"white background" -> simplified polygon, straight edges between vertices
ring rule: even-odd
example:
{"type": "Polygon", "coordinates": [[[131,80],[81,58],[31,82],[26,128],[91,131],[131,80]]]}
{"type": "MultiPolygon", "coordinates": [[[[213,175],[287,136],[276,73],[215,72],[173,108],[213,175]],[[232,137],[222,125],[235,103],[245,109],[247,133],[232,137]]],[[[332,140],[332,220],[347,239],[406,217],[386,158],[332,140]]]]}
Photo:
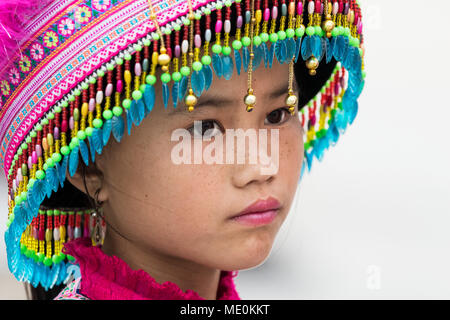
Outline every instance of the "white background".
{"type": "MultiPolygon", "coordinates": [[[[367,72],[366,85],[359,102],[359,113],[354,123],[341,138],[337,146],[329,150],[321,163],[314,163],[312,172],[304,176],[290,213],[277,238],[270,256],[262,265],[249,270],[241,270],[236,279],[237,290],[244,299],[450,299],[450,156],[449,135],[450,104],[448,100],[450,74],[448,28],[447,18],[450,11],[450,1],[436,0],[432,4],[417,0],[361,0],[365,23],[364,28],[366,47],[365,67],[367,72]]],[[[4,213],[0,227],[0,299],[24,298],[24,288],[9,274],[3,238],[7,209],[7,192],[3,175],[0,187],[0,212],[4,213]]]]}

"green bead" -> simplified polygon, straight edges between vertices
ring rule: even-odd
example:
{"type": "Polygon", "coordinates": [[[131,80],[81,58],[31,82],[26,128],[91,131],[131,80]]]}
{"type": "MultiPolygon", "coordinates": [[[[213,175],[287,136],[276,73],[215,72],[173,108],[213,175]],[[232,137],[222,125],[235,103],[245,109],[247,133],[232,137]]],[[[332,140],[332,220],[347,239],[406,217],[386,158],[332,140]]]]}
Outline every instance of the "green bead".
{"type": "MultiPolygon", "coordinates": [[[[175,31],[177,31],[181,30],[181,26],[177,24],[176,24],[173,26],[175,31]]],[[[149,40],[149,44],[150,46],[150,42],[149,40]]]]}
{"type": "Polygon", "coordinates": [[[60,106],[56,106],[58,107],[55,107],[55,112],[57,113],[61,113],[62,112],[62,108],[60,106]]]}
{"type": "Polygon", "coordinates": [[[230,7],[232,4],[233,3],[229,0],[225,0],[225,6],[230,7]]]}
{"type": "Polygon", "coordinates": [[[69,95],[68,98],[69,101],[71,102],[75,101],[75,96],[73,95],[69,95]]]}
{"type": "Polygon", "coordinates": [[[190,20],[186,18],[183,22],[183,24],[189,26],[190,24],[190,20]]]}
{"type": "Polygon", "coordinates": [[[23,243],[20,243],[20,252],[23,254],[26,252],[27,248],[23,243]]]}
{"type": "Polygon", "coordinates": [[[202,70],[203,64],[199,61],[195,61],[192,66],[193,68],[193,70],[198,71],[202,70]]]}
{"type": "Polygon", "coordinates": [[[255,46],[259,46],[260,45],[262,41],[260,36],[254,36],[253,39],[253,43],[255,46]]]}
{"type": "Polygon", "coordinates": [[[211,14],[211,10],[209,8],[205,8],[204,12],[206,16],[207,15],[210,15],[211,14]]]}
{"type": "Polygon", "coordinates": [[[116,63],[119,65],[123,65],[124,61],[123,59],[119,57],[120,58],[116,58],[116,63]]]}
{"type": "Polygon", "coordinates": [[[130,61],[132,58],[131,54],[127,52],[126,54],[125,52],[124,59],[130,61]]]}
{"type": "Polygon", "coordinates": [[[309,36],[313,36],[315,34],[315,30],[314,26],[310,26],[306,28],[306,34],[309,36]]]}
{"type": "Polygon", "coordinates": [[[289,28],[286,30],[286,34],[288,38],[291,38],[295,36],[295,30],[291,28],[289,28]]]}
{"type": "Polygon", "coordinates": [[[200,13],[196,13],[195,12],[194,17],[196,20],[200,20],[202,16],[200,13]]]}
{"type": "Polygon", "coordinates": [[[52,112],[50,112],[47,116],[48,119],[53,120],[55,117],[54,113],[52,112]]]}
{"type": "Polygon", "coordinates": [[[161,80],[163,83],[167,83],[171,81],[171,74],[167,72],[168,73],[163,73],[161,76],[161,80]]]}
{"type": "Polygon", "coordinates": [[[148,75],[146,78],[146,80],[147,84],[152,85],[154,85],[156,82],[156,77],[153,75],[148,75]]]}
{"type": "Polygon", "coordinates": [[[36,174],[36,178],[42,180],[45,178],[45,172],[42,170],[37,170],[36,174]]]}
{"type": "Polygon", "coordinates": [[[53,161],[56,163],[60,162],[62,158],[61,154],[58,152],[59,153],[54,153],[52,156],[53,161]]]}
{"type": "Polygon", "coordinates": [[[242,47],[242,42],[238,40],[234,40],[232,43],[232,47],[236,50],[240,50],[242,47]]]}
{"type": "Polygon", "coordinates": [[[54,264],[58,264],[60,262],[58,258],[58,255],[53,255],[52,257],[52,261],[54,264]]]}
{"type": "Polygon", "coordinates": [[[231,54],[231,47],[228,46],[224,46],[222,49],[222,51],[223,55],[227,56],[231,54]]]}
{"type": "Polygon", "coordinates": [[[212,61],[211,56],[207,55],[204,55],[201,59],[202,64],[205,65],[210,65],[212,61]]]}
{"type": "Polygon", "coordinates": [[[28,249],[25,251],[25,256],[29,258],[31,258],[33,251],[34,250],[28,249]]]}
{"type": "Polygon", "coordinates": [[[315,29],[315,34],[319,36],[323,36],[323,31],[321,27],[320,26],[316,26],[314,27],[315,29]]]}
{"type": "Polygon", "coordinates": [[[338,26],[337,29],[338,27],[339,35],[344,35],[345,31],[345,28],[342,26],[338,26]]]}
{"type": "Polygon", "coordinates": [[[130,109],[132,101],[129,99],[124,99],[122,103],[122,106],[126,109],[130,109]]]}
{"type": "Polygon", "coordinates": [[[103,123],[102,119],[97,118],[93,120],[93,124],[96,129],[97,127],[97,129],[102,127],[103,123]]]}
{"type": "Polygon", "coordinates": [[[33,130],[32,132],[31,130],[30,136],[33,138],[37,136],[37,134],[35,130],[33,130]]]}
{"type": "Polygon", "coordinates": [[[286,37],[286,32],[282,30],[279,30],[281,31],[277,31],[279,32],[277,33],[280,40],[284,40],[286,37]]]}
{"type": "Polygon", "coordinates": [[[41,124],[37,124],[36,127],[36,131],[41,131],[43,128],[41,124]]]}
{"type": "Polygon", "coordinates": [[[139,90],[141,91],[142,95],[145,91],[147,84],[141,84],[139,88],[139,90]]]}
{"type": "Polygon", "coordinates": [[[114,106],[112,110],[113,114],[118,117],[122,115],[123,111],[123,108],[122,108],[118,106],[114,106]]]}
{"type": "Polygon", "coordinates": [[[132,96],[134,100],[138,100],[142,99],[142,92],[139,90],[135,90],[137,91],[133,91],[132,96]]]}
{"type": "Polygon", "coordinates": [[[73,145],[75,147],[79,145],[79,141],[78,137],[73,137],[71,141],[71,142],[73,145]]]}
{"type": "Polygon", "coordinates": [[[333,30],[331,32],[332,37],[337,37],[339,34],[339,29],[337,28],[333,28],[333,30]]]}
{"type": "Polygon", "coordinates": [[[85,134],[84,130],[79,130],[81,131],[78,131],[77,135],[78,139],[82,140],[86,139],[86,132],[85,134]]]}
{"type": "Polygon", "coordinates": [[[70,152],[70,148],[67,146],[62,146],[60,150],[63,155],[65,156],[69,154],[70,152]]]}
{"type": "Polygon", "coordinates": [[[54,166],[54,162],[52,158],[51,157],[47,159],[46,162],[46,163],[50,168],[54,166]]]}
{"type": "Polygon", "coordinates": [[[181,67],[180,71],[183,76],[188,76],[190,73],[190,68],[188,66],[185,66],[181,67]]]}
{"type": "MultiPolygon", "coordinates": [[[[79,89],[75,89],[74,91],[74,95],[76,96],[80,96],[81,95],[81,91],[79,89]]],[[[82,89],[84,89],[84,90],[90,87],[85,83],[82,84],[82,89]]]]}
{"type": "Polygon", "coordinates": [[[269,38],[270,42],[274,43],[278,41],[278,34],[276,33],[271,33],[269,36],[269,38]]]}
{"type": "Polygon", "coordinates": [[[345,27],[344,30],[344,31],[343,35],[348,37],[349,35],[350,37],[351,31],[349,27],[345,27]]]}
{"type": "Polygon", "coordinates": [[[155,40],[159,40],[160,38],[158,34],[157,33],[153,33],[155,34],[152,34],[152,39],[155,40]]]}
{"type": "Polygon", "coordinates": [[[88,137],[92,136],[93,132],[94,129],[91,127],[87,127],[85,130],[86,134],[88,137]]]}
{"type": "Polygon", "coordinates": [[[108,109],[109,110],[104,110],[102,116],[103,114],[103,117],[107,120],[111,119],[113,116],[112,111],[108,109]]]}
{"type": "Polygon", "coordinates": [[[249,37],[245,36],[243,37],[242,37],[241,41],[243,46],[247,47],[248,46],[251,44],[251,39],[249,37]]]}
{"type": "Polygon", "coordinates": [[[263,42],[267,42],[269,40],[269,36],[268,33],[264,33],[266,32],[262,33],[259,35],[262,41],[263,42]]]}
{"type": "Polygon", "coordinates": [[[303,26],[298,27],[300,28],[296,28],[295,33],[297,37],[302,37],[305,33],[305,27],[303,26]]]}
{"type": "Polygon", "coordinates": [[[180,81],[182,77],[181,73],[177,71],[176,73],[175,71],[172,75],[172,79],[176,82],[179,82],[180,81]]]}
{"type": "Polygon", "coordinates": [[[220,54],[222,50],[222,46],[219,44],[214,44],[212,47],[212,49],[213,53],[220,54]]]}
{"type": "Polygon", "coordinates": [[[43,262],[45,266],[50,267],[53,263],[52,259],[48,257],[45,257],[43,262]]]}
{"type": "Polygon", "coordinates": [[[42,252],[38,252],[37,254],[37,258],[38,262],[43,263],[43,262],[45,258],[45,256],[42,252]]]}
{"type": "Polygon", "coordinates": [[[43,168],[44,171],[47,171],[48,167],[48,164],[46,163],[44,163],[43,168]]]}
{"type": "Polygon", "coordinates": [[[70,261],[75,261],[75,259],[72,255],[66,254],[67,259],[70,261]]]}
{"type": "Polygon", "coordinates": [[[42,122],[41,123],[45,125],[48,125],[49,123],[48,119],[46,118],[42,119],[42,122]]]}

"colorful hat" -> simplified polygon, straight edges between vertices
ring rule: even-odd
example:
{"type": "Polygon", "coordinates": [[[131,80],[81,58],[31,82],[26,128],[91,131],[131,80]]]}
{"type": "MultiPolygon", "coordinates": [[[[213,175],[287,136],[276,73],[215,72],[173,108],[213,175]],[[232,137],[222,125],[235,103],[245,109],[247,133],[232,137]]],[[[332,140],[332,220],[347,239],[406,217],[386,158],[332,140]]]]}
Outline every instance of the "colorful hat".
{"type": "Polygon", "coordinates": [[[0,38],[6,58],[0,65],[0,164],[7,178],[9,211],[5,236],[9,269],[18,280],[49,288],[64,281],[72,259],[61,251],[64,243],[84,235],[90,235],[95,227],[89,210],[42,207],[43,200],[55,194],[64,186],[67,169],[72,177],[81,161],[87,166],[112,138],[120,142],[125,132],[130,135],[133,124],[137,127],[152,110],[156,99],[162,99],[165,108],[169,104],[194,110],[198,97],[211,86],[214,74],[219,78],[231,79],[234,73],[246,72],[249,78],[248,87],[242,89],[243,107],[248,111],[258,107],[257,96],[252,87],[252,72],[259,67],[271,68],[274,63],[289,64],[290,73],[286,88],[286,104],[293,115],[299,116],[306,133],[304,145],[306,166],[310,170],[314,159],[321,160],[325,150],[336,143],[339,137],[354,120],[358,110],[357,100],[364,85],[362,18],[358,2],[354,0],[244,0],[153,0],[48,0],[39,7],[36,0],[10,1],[0,4],[0,38]],[[304,64],[309,71],[309,77],[314,77],[320,64],[336,63],[336,67],[318,94],[296,114],[294,109],[299,101],[292,88],[294,64],[304,64]],[[156,81],[162,82],[162,93],[155,92],[156,81]],[[156,70],[161,67],[162,76],[156,77],[156,70]]]}

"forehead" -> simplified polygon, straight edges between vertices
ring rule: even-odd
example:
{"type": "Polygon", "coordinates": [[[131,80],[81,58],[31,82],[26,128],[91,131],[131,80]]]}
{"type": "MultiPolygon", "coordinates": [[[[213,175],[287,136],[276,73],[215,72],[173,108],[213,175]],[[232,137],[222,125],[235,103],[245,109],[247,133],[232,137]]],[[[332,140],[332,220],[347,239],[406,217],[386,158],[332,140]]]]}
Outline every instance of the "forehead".
{"type": "MultiPolygon", "coordinates": [[[[225,107],[229,105],[240,104],[243,100],[249,87],[249,79],[248,74],[242,67],[238,76],[235,66],[231,79],[227,80],[224,77],[218,78],[213,71],[213,80],[210,87],[207,91],[203,91],[202,95],[198,97],[198,102],[195,109],[207,105],[212,105],[218,107],[225,107]]],[[[264,61],[262,61],[258,68],[252,72],[251,81],[251,86],[255,95],[259,101],[272,101],[288,94],[289,74],[289,64],[282,65],[274,61],[272,68],[265,68],[264,61]]],[[[180,114],[184,113],[184,103],[179,103],[176,109],[172,110],[169,114],[180,114]]],[[[298,92],[297,85],[294,78],[293,85],[293,90],[298,92]]]]}

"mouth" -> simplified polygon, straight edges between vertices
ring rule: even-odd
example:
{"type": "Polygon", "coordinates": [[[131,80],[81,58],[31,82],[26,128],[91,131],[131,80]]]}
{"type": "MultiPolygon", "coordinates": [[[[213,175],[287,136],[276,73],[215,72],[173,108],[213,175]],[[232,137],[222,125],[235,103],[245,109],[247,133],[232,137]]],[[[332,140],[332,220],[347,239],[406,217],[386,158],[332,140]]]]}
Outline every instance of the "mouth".
{"type": "Polygon", "coordinates": [[[273,220],[281,207],[280,201],[271,196],[266,199],[260,199],[256,201],[243,210],[239,213],[230,217],[232,219],[252,224],[256,224],[267,223],[273,220]]]}

